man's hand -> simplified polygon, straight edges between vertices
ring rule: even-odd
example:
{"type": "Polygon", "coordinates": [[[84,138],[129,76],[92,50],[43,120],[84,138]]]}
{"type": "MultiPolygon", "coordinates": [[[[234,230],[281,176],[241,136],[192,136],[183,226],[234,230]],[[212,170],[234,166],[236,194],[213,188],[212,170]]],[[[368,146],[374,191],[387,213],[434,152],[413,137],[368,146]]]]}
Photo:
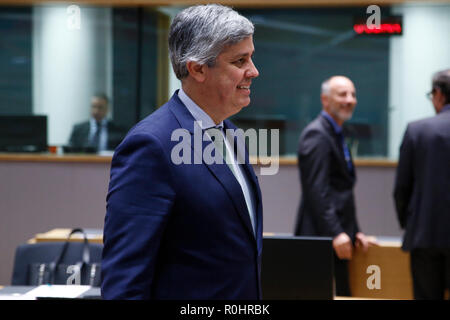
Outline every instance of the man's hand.
{"type": "Polygon", "coordinates": [[[362,249],[364,253],[367,252],[369,246],[379,246],[379,244],[377,242],[375,237],[369,237],[362,233],[363,232],[360,232],[356,233],[356,247],[362,249]]]}
{"type": "Polygon", "coordinates": [[[344,232],[342,232],[333,239],[332,244],[338,258],[341,259],[350,260],[352,257],[353,246],[350,237],[344,232]]]}

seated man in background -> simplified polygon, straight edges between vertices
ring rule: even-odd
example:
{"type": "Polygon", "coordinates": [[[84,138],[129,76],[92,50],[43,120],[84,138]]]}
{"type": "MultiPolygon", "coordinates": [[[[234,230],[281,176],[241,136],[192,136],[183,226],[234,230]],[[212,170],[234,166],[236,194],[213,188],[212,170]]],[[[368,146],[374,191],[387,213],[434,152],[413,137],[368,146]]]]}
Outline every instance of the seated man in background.
{"type": "Polygon", "coordinates": [[[91,118],[87,121],[74,125],[68,145],[74,149],[81,149],[83,152],[88,150],[97,152],[107,150],[114,150],[121,141],[126,133],[124,129],[113,123],[111,120],[107,119],[108,109],[108,97],[103,94],[95,94],[91,100],[91,118]]]}

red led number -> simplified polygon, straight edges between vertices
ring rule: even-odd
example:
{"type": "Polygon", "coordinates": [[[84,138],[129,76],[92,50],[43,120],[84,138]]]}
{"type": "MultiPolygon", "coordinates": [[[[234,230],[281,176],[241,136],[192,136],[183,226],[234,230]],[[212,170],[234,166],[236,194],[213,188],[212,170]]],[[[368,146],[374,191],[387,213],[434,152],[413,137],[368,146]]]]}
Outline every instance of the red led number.
{"type": "Polygon", "coordinates": [[[359,34],[399,34],[402,32],[402,28],[400,24],[397,23],[393,24],[383,23],[385,24],[380,24],[379,28],[374,27],[370,28],[368,28],[366,24],[355,24],[353,28],[356,33],[359,34]]]}

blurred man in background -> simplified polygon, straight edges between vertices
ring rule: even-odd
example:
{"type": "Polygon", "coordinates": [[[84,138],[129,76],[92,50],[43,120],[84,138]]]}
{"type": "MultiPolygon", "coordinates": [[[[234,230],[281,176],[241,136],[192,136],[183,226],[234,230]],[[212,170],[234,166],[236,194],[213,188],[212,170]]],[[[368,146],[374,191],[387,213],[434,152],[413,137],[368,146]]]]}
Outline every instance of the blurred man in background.
{"type": "Polygon", "coordinates": [[[357,220],[353,190],[356,179],[355,170],[351,155],[344,138],[342,127],[345,121],[350,120],[357,102],[355,86],[351,80],[343,76],[334,76],[323,82],[321,90],[321,101],[323,108],[319,116],[305,128],[300,137],[298,152],[298,161],[302,190],[302,196],[294,235],[303,236],[325,236],[333,238],[333,246],[335,254],[335,287],[337,296],[351,296],[348,271],[348,262],[352,257],[354,246],[361,247],[365,252],[370,245],[377,243],[373,239],[364,235],[360,230],[357,220]]]}
{"type": "Polygon", "coordinates": [[[405,231],[402,249],[410,252],[412,273],[415,299],[443,299],[445,288],[450,288],[450,68],[436,73],[432,79],[432,90],[428,93],[437,114],[433,117],[413,122],[407,126],[401,146],[394,191],[394,196],[399,224],[405,231]]]}
{"type": "Polygon", "coordinates": [[[91,151],[98,152],[108,150],[114,150],[121,141],[124,136],[126,131],[107,118],[109,106],[109,101],[107,96],[103,94],[95,94],[91,100],[91,117],[89,120],[74,126],[69,141],[69,146],[80,151],[91,151]]]}

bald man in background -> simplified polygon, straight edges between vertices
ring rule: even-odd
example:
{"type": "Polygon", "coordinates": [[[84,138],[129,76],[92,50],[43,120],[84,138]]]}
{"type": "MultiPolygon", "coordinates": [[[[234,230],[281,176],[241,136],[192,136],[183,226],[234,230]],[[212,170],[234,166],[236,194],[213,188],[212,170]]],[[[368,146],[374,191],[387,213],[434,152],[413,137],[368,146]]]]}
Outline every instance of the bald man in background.
{"type": "Polygon", "coordinates": [[[357,102],[355,86],[351,80],[343,76],[334,76],[322,82],[321,101],[323,108],[318,117],[305,128],[300,137],[298,152],[298,162],[302,191],[302,196],[294,234],[300,236],[317,236],[332,237],[335,260],[335,287],[337,296],[351,296],[348,272],[348,261],[352,258],[354,247],[361,247],[365,252],[370,245],[377,244],[374,239],[366,236],[361,232],[357,221],[353,189],[356,181],[355,169],[349,149],[345,142],[342,127],[345,121],[350,120],[357,102]]]}

